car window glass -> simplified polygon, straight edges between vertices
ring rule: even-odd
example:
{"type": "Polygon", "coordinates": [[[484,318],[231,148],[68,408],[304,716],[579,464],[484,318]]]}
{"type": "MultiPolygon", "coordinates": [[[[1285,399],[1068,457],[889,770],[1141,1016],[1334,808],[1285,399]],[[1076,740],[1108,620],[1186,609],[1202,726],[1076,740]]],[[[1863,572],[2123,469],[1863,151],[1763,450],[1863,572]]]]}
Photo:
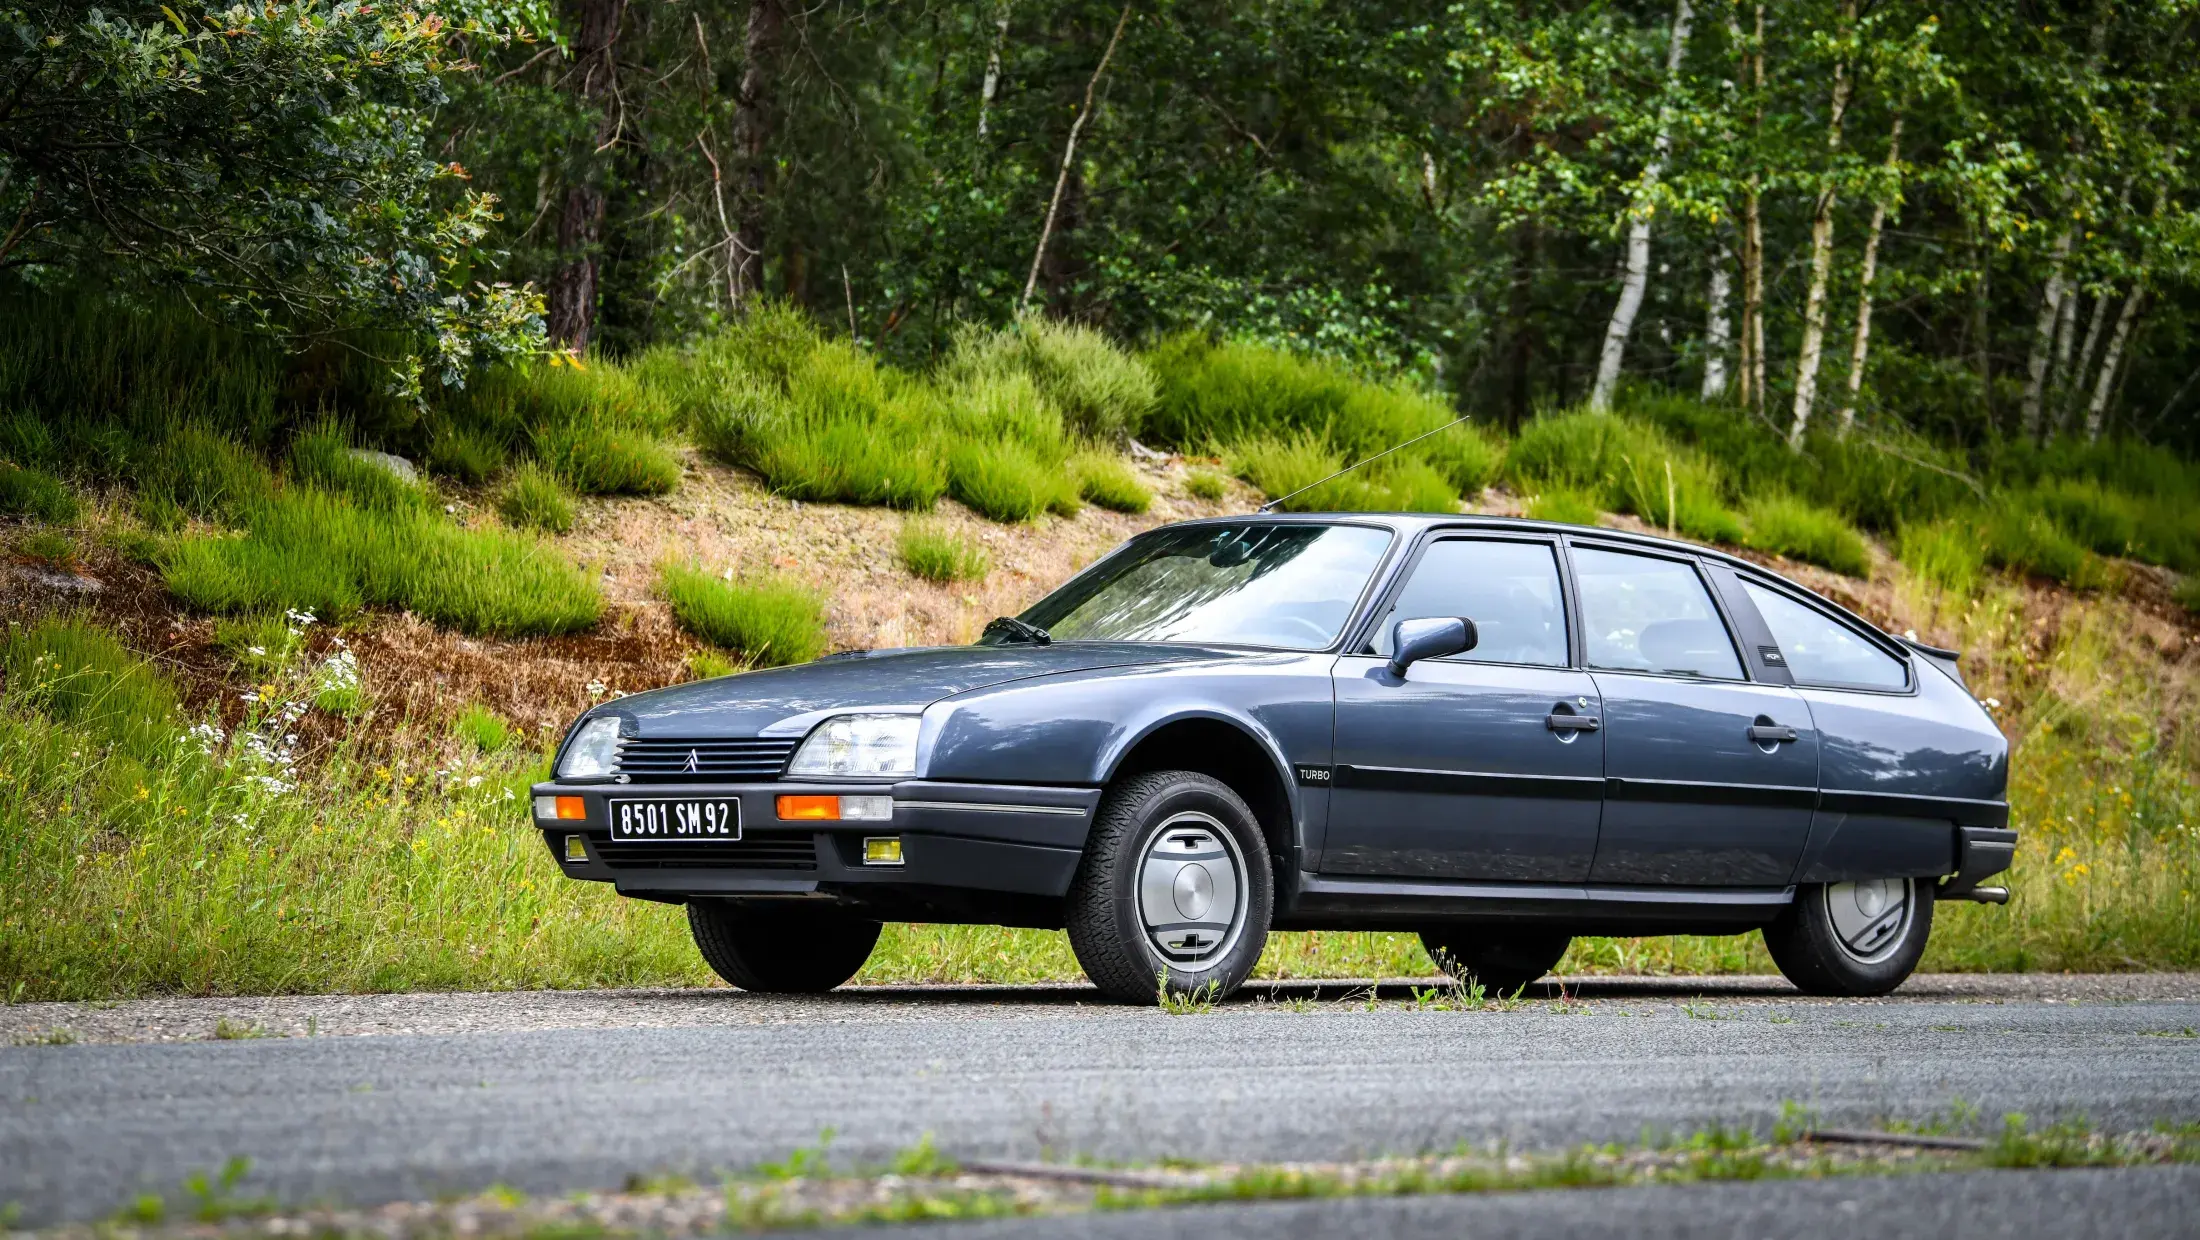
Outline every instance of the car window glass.
{"type": "Polygon", "coordinates": [[[1743,587],[1767,625],[1793,676],[1800,683],[1836,684],[1891,689],[1904,689],[1908,683],[1907,667],[1849,627],[1817,609],[1746,580],[1743,587]]]}
{"type": "Polygon", "coordinates": [[[1567,663],[1567,645],[1560,579],[1553,550],[1548,544],[1489,540],[1448,539],[1434,543],[1424,553],[1392,609],[1386,615],[1372,641],[1376,653],[1387,657],[1392,651],[1397,622],[1409,619],[1458,616],[1473,620],[1479,633],[1476,648],[1455,658],[1472,661],[1563,666],[1567,663]]]}
{"type": "Polygon", "coordinates": [[[1690,564],[1649,556],[1577,547],[1573,553],[1589,665],[1601,668],[1740,679],[1742,671],[1732,643],[1699,575],[1690,564]]]}

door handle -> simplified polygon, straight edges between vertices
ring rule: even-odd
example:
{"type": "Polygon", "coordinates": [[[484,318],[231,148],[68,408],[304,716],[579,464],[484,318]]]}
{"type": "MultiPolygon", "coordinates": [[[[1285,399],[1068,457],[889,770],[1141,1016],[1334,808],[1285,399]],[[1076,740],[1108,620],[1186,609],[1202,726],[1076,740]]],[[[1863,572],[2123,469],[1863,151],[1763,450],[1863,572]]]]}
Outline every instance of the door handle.
{"type": "Polygon", "coordinates": [[[1750,741],[1757,744],[1791,743],[1799,740],[1799,734],[1795,728],[1781,725],[1752,725],[1746,730],[1750,741]]]}
{"type": "Polygon", "coordinates": [[[1593,732],[1599,730],[1601,725],[1599,717],[1569,714],[1552,713],[1546,716],[1546,725],[1549,730],[1556,732],[1593,732]]]}

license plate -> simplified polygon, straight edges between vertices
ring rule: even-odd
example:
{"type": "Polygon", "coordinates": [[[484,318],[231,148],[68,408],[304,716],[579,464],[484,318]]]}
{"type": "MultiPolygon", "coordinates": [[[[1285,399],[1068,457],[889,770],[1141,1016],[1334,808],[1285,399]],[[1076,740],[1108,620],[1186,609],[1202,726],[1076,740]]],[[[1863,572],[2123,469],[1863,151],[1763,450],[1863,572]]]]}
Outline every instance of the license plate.
{"type": "Polygon", "coordinates": [[[738,799],[684,799],[680,800],[614,800],[608,805],[612,841],[663,842],[733,841],[742,838],[738,799]]]}

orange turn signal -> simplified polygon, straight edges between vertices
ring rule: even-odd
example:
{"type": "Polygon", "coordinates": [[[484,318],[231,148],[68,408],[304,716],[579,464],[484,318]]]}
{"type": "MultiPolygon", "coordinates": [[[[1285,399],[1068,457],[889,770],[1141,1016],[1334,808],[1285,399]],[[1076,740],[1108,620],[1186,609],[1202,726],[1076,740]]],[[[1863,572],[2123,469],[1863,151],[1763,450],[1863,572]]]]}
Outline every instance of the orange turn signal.
{"type": "Polygon", "coordinates": [[[832,795],[781,795],[776,798],[776,815],[783,820],[811,820],[836,821],[840,819],[840,797],[832,795]]]}
{"type": "Polygon", "coordinates": [[[555,816],[561,820],[585,820],[587,816],[585,800],[578,796],[559,796],[555,798],[555,816]]]}

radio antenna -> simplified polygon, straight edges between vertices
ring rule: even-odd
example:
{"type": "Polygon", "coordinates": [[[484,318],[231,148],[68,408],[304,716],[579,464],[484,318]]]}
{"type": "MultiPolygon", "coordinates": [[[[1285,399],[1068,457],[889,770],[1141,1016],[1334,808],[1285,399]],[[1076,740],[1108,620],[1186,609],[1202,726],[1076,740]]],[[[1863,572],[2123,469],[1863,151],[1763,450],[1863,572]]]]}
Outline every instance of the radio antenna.
{"type": "Polygon", "coordinates": [[[1471,415],[1462,414],[1452,421],[1423,433],[1345,467],[1325,477],[1282,496],[1265,502],[1256,509],[1256,513],[1265,515],[1292,498],[1334,480],[1375,461],[1469,420],[1471,415]]]}

